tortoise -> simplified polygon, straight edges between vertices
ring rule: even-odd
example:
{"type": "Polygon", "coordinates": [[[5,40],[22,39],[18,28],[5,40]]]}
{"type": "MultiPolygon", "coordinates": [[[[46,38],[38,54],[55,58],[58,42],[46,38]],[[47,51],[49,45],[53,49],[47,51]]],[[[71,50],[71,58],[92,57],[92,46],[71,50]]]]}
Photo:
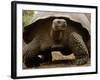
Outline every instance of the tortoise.
{"type": "Polygon", "coordinates": [[[75,13],[63,12],[45,11],[37,11],[36,15],[35,13],[32,19],[32,23],[24,28],[23,35],[23,39],[26,44],[23,48],[23,63],[29,68],[35,66],[39,66],[41,62],[51,62],[52,60],[52,58],[51,51],[59,51],[64,55],[68,55],[72,53],[76,56],[75,57],[74,63],[77,65],[82,65],[87,63],[90,57],[90,23],[89,19],[85,13],[75,13]]]}

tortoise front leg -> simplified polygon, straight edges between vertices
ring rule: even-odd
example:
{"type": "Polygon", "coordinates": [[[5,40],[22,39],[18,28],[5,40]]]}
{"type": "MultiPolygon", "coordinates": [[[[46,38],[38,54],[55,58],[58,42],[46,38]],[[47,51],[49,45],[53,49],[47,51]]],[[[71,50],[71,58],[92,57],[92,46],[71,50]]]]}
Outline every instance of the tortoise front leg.
{"type": "Polygon", "coordinates": [[[87,63],[89,58],[88,50],[85,44],[85,42],[84,42],[82,37],[80,36],[82,35],[77,34],[79,33],[74,32],[70,34],[69,39],[69,46],[73,53],[74,53],[76,60],[75,58],[75,63],[78,65],[82,65],[87,63]]]}
{"type": "Polygon", "coordinates": [[[26,66],[26,67],[30,68],[34,66],[38,66],[39,64],[40,59],[39,58],[37,55],[38,54],[40,50],[40,46],[38,41],[39,40],[35,39],[33,40],[28,44],[26,44],[23,48],[23,62],[26,66]]]}

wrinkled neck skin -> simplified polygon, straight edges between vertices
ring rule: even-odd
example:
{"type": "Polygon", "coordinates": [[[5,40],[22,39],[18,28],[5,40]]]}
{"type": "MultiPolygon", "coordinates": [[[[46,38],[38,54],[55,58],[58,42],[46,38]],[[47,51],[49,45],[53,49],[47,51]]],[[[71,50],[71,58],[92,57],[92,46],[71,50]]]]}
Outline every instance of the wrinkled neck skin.
{"type": "Polygon", "coordinates": [[[51,37],[55,44],[59,44],[61,41],[64,35],[64,30],[51,30],[51,34],[50,32],[51,37]]]}

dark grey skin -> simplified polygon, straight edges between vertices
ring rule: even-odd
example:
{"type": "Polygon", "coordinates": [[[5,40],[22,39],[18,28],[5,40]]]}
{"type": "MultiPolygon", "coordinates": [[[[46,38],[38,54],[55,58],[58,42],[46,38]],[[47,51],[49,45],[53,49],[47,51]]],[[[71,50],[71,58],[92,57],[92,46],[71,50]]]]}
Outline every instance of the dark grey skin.
{"type": "Polygon", "coordinates": [[[81,65],[86,64],[89,58],[89,54],[90,48],[89,49],[90,43],[86,40],[90,40],[90,35],[85,35],[88,33],[87,30],[84,29],[80,23],[76,22],[73,21],[68,18],[60,17],[49,17],[51,18],[47,18],[44,20],[42,19],[36,22],[37,23],[32,23],[31,25],[27,26],[23,34],[23,38],[27,45],[23,47],[23,60],[24,64],[28,67],[39,66],[40,63],[43,62],[50,62],[52,60],[51,51],[61,51],[63,55],[68,55],[72,53],[74,53],[76,59],[75,60],[75,64],[77,65],[81,65]],[[34,26],[34,30],[33,28],[34,26]],[[88,42],[88,44],[86,43],[88,42]]]}

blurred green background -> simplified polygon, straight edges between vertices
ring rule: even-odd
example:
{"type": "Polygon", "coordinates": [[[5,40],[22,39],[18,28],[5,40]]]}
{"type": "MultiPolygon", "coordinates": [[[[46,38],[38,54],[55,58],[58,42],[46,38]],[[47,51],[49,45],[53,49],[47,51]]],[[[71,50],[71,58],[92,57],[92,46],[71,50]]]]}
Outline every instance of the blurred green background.
{"type": "Polygon", "coordinates": [[[23,17],[22,15],[23,21],[23,27],[27,26],[27,25],[31,24],[34,13],[34,11],[32,10],[23,10],[23,17]]]}

